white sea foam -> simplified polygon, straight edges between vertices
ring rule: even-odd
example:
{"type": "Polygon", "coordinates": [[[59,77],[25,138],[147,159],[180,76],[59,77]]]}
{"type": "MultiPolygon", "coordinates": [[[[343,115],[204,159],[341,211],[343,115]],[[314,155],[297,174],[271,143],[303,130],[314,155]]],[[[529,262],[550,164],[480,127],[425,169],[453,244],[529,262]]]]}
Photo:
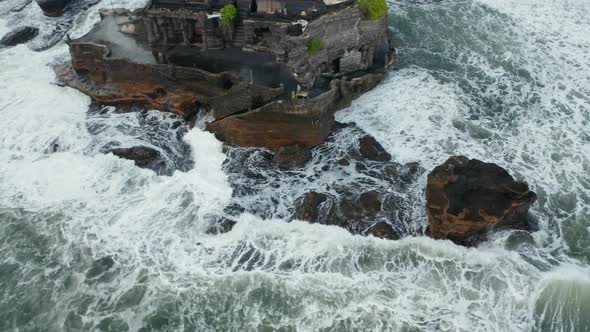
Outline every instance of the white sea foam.
{"type": "MultiPolygon", "coordinates": [[[[512,72],[472,50],[463,50],[468,63],[492,77],[483,96],[501,95],[513,104],[535,97],[529,109],[515,106],[503,118],[474,112],[474,102],[454,80],[441,80],[434,70],[413,66],[391,73],[382,86],[357,100],[351,108],[338,114],[339,120],[354,121],[384,144],[398,162],[419,161],[428,169],[455,152],[497,162],[531,182],[542,198],[536,210],[544,228],[526,250],[506,250],[512,234],[503,232],[482,248],[469,249],[422,237],[391,241],[351,235],[341,228],[280,220],[265,220],[243,213],[232,231],[216,236],[205,233],[210,221],[220,217],[233,192],[222,169],[221,143],[201,129],[192,129],[183,138],[191,148],[195,166],[189,171],[162,178],[109,154],[103,155],[93,148],[94,139],[86,129],[88,98],[73,90],[52,85],[53,73],[46,64],[68,55],[65,46],[35,54],[23,46],[0,50],[0,209],[26,214],[23,218],[0,224],[0,230],[20,235],[18,226],[25,226],[39,243],[38,261],[18,255],[21,243],[2,238],[0,263],[17,262],[23,266],[18,277],[34,285],[11,284],[22,293],[36,289],[55,289],[49,297],[55,319],[31,319],[47,330],[61,330],[70,323],[70,315],[79,315],[89,331],[106,317],[120,318],[133,330],[167,321],[171,330],[244,330],[265,327],[310,330],[529,331],[544,317],[559,319],[566,309],[583,305],[581,297],[568,303],[569,296],[588,290],[588,268],[577,260],[561,254],[569,244],[561,240],[562,223],[588,223],[588,173],[590,149],[583,136],[588,127],[587,74],[590,67],[582,55],[587,45],[588,18],[544,2],[514,7],[515,1],[477,1],[508,16],[514,26],[512,38],[524,49],[513,60],[535,77],[528,84],[512,79],[512,72]],[[88,262],[107,256],[113,257],[114,267],[96,277],[88,276],[88,262]],[[543,49],[528,40],[528,27],[551,42],[543,49]],[[561,35],[572,35],[561,49],[551,35],[563,28],[561,35]],[[61,145],[58,153],[45,153],[56,140],[61,145]],[[559,294],[556,309],[548,295],[559,294]],[[576,18],[580,24],[558,24],[576,18]],[[581,45],[579,53],[572,45],[581,45]]],[[[100,134],[127,145],[138,141],[122,134],[115,126],[131,124],[138,118],[124,114],[111,117],[113,127],[100,134]]],[[[98,19],[96,6],[74,27],[73,36],[85,33],[98,19]]],[[[304,189],[281,187],[281,194],[299,195],[304,189]]],[[[423,206],[421,193],[415,193],[417,210],[423,206]]],[[[573,1],[582,11],[588,8],[582,1],[573,1]]],[[[436,9],[446,4],[437,2],[427,5],[436,9]]],[[[274,188],[259,194],[273,196],[274,188]]],[[[98,6],[112,6],[108,0],[98,6]]],[[[551,327],[558,332],[565,325],[551,327]]]]}

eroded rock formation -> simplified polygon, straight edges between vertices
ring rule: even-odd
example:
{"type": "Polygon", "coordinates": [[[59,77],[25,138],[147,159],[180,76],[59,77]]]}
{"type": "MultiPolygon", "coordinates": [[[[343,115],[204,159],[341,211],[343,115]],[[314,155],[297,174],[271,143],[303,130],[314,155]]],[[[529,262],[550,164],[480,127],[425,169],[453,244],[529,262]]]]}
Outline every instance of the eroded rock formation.
{"type": "Polygon", "coordinates": [[[359,150],[362,155],[363,156],[368,159],[378,161],[391,161],[391,156],[382,146],[379,142],[377,142],[375,138],[369,135],[365,135],[365,136],[359,139],[359,150]]]}
{"type": "Polygon", "coordinates": [[[14,30],[6,34],[0,41],[0,46],[13,46],[27,42],[32,39],[38,34],[39,30],[33,27],[22,27],[14,30]]]}
{"type": "Polygon", "coordinates": [[[426,190],[427,212],[430,225],[430,235],[437,239],[449,239],[458,244],[469,245],[475,244],[481,236],[492,230],[509,228],[522,229],[528,229],[527,215],[529,208],[536,200],[536,194],[530,190],[526,183],[516,181],[507,171],[495,164],[485,162],[460,156],[455,156],[450,158],[443,164],[435,168],[428,176],[428,182],[426,190]]]}
{"type": "MultiPolygon", "coordinates": [[[[295,200],[294,212],[291,218],[308,222],[340,226],[355,234],[370,235],[387,239],[397,239],[410,233],[406,226],[409,220],[405,214],[408,202],[395,193],[404,186],[415,181],[418,175],[422,173],[422,169],[413,163],[403,165],[387,160],[374,160],[363,155],[362,150],[366,148],[364,143],[373,141],[372,147],[377,146],[381,154],[387,153],[376,140],[368,135],[364,135],[358,140],[358,145],[351,147],[343,157],[332,159],[334,164],[329,163],[322,167],[322,171],[331,172],[333,167],[343,171],[346,176],[350,176],[346,170],[352,169],[361,174],[358,181],[348,182],[341,178],[340,183],[335,183],[324,191],[311,191],[304,194],[295,200]]],[[[347,127],[339,124],[337,131],[355,131],[354,124],[347,127]]],[[[323,151],[321,145],[319,149],[323,151]]]]}
{"type": "Polygon", "coordinates": [[[397,239],[401,236],[393,223],[397,220],[390,220],[385,216],[397,211],[391,211],[399,208],[395,203],[396,197],[388,195],[386,191],[371,190],[359,193],[353,188],[339,188],[337,195],[325,193],[309,192],[296,200],[296,207],[292,219],[343,227],[354,233],[389,239],[397,239]]]}
{"type": "Polygon", "coordinates": [[[160,175],[170,173],[166,167],[166,163],[163,161],[161,153],[156,149],[143,146],[134,146],[127,148],[114,148],[105,152],[111,153],[121,158],[130,160],[134,161],[135,165],[139,167],[153,170],[160,175]]]}

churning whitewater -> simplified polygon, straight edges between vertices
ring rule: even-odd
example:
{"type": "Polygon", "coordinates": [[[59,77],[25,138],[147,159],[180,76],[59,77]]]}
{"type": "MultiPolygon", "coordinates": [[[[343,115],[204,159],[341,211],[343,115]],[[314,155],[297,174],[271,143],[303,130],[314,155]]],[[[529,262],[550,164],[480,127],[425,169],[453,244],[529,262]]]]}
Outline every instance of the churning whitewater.
{"type": "MultiPolygon", "coordinates": [[[[353,235],[337,227],[286,221],[287,208],[301,193],[342,180],[341,175],[329,171],[313,181],[306,181],[327,158],[315,152],[312,161],[303,171],[269,172],[244,163],[264,183],[253,185],[254,194],[239,196],[234,189],[252,185],[241,178],[228,159],[251,150],[232,148],[225,152],[222,143],[200,126],[174,128],[175,117],[160,112],[120,113],[110,108],[88,113],[90,99],[77,91],[56,85],[52,65],[70,57],[64,41],[38,53],[23,45],[0,50],[0,331],[508,331],[590,331],[590,78],[590,2],[583,0],[469,0],[463,1],[397,0],[389,2],[390,23],[396,37],[398,62],[382,84],[336,115],[340,122],[353,122],[379,140],[398,163],[417,162],[428,170],[455,153],[496,163],[527,182],[540,197],[531,210],[540,230],[530,234],[517,231],[499,232],[478,248],[466,248],[420,235],[426,223],[423,173],[419,184],[396,192],[407,202],[404,213],[416,224],[414,235],[395,241],[353,235]],[[171,176],[161,176],[100,150],[105,146],[130,146],[136,143],[162,150],[178,170],[171,176]],[[238,199],[245,206],[267,210],[255,215],[242,212],[231,232],[212,236],[206,229],[238,199]]],[[[43,42],[70,26],[72,37],[86,33],[99,18],[97,9],[107,7],[141,8],[143,1],[104,1],[92,7],[65,15],[58,28],[33,3],[16,12],[21,0],[0,1],[0,36],[17,26],[38,25],[43,42]]],[[[328,145],[346,145],[358,138],[352,129],[328,145]]]]}

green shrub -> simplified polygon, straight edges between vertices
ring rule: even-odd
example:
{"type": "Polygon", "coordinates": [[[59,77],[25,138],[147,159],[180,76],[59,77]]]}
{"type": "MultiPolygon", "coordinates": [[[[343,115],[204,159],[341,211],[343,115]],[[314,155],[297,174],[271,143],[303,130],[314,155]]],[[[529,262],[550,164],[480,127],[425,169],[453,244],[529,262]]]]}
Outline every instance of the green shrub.
{"type": "Polygon", "coordinates": [[[323,45],[320,39],[316,37],[312,37],[309,41],[307,50],[310,55],[313,55],[319,52],[323,47],[323,45]]]}
{"type": "Polygon", "coordinates": [[[387,10],[387,5],[385,0],[357,0],[358,8],[365,13],[370,20],[377,20],[383,17],[387,14],[388,8],[387,10]]]}
{"type": "Polygon", "coordinates": [[[229,26],[231,22],[235,17],[237,15],[237,11],[236,7],[232,4],[226,4],[220,11],[222,20],[221,21],[222,25],[229,26]]]}

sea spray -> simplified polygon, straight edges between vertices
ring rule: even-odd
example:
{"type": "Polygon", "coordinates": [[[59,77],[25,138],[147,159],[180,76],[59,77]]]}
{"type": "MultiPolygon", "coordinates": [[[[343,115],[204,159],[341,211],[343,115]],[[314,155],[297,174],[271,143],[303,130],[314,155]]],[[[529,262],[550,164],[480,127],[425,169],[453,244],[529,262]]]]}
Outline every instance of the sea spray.
{"type": "MultiPolygon", "coordinates": [[[[86,114],[90,100],[74,90],[54,86],[50,64],[68,60],[65,45],[36,54],[24,46],[0,50],[0,115],[0,330],[137,329],[144,327],[159,330],[307,330],[543,331],[588,330],[588,267],[589,187],[588,92],[588,4],[584,1],[531,2],[492,0],[471,2],[390,1],[400,61],[385,83],[337,115],[342,121],[353,121],[377,138],[399,162],[419,161],[427,169],[457,152],[500,164],[529,182],[541,196],[534,213],[542,229],[531,237],[504,231],[478,249],[469,249],[419,236],[393,241],[351,235],[341,228],[239,214],[233,231],[216,236],[205,233],[209,224],[224,215],[226,206],[236,197],[234,174],[228,174],[221,143],[197,127],[183,134],[195,166],[164,178],[99,150],[108,139],[121,144],[147,143],[150,131],[142,127],[136,115],[107,114],[98,122],[107,127],[96,136],[86,127],[96,119],[86,114]]],[[[324,189],[336,181],[351,181],[363,175],[350,168],[348,178],[333,170],[311,184],[306,181],[321,169],[323,158],[332,158],[319,149],[309,167],[292,176],[262,169],[255,175],[279,177],[258,193],[258,203],[281,197],[276,214],[285,214],[294,197],[313,186],[324,189]]],[[[399,192],[414,203],[409,209],[417,224],[425,222],[422,185],[399,192]]],[[[107,0],[77,19],[72,35],[83,35],[98,19],[98,7],[111,7],[107,0]]],[[[352,145],[359,137],[351,130],[332,143],[336,149],[352,145]]],[[[32,25],[39,9],[29,5],[23,23],[32,25]]],[[[160,135],[159,139],[174,145],[170,135],[160,135]]],[[[249,206],[256,206],[257,197],[247,197],[249,206]]],[[[150,113],[165,123],[165,115],[150,113]]],[[[112,1],[114,6],[127,5],[121,1],[112,1]]]]}

